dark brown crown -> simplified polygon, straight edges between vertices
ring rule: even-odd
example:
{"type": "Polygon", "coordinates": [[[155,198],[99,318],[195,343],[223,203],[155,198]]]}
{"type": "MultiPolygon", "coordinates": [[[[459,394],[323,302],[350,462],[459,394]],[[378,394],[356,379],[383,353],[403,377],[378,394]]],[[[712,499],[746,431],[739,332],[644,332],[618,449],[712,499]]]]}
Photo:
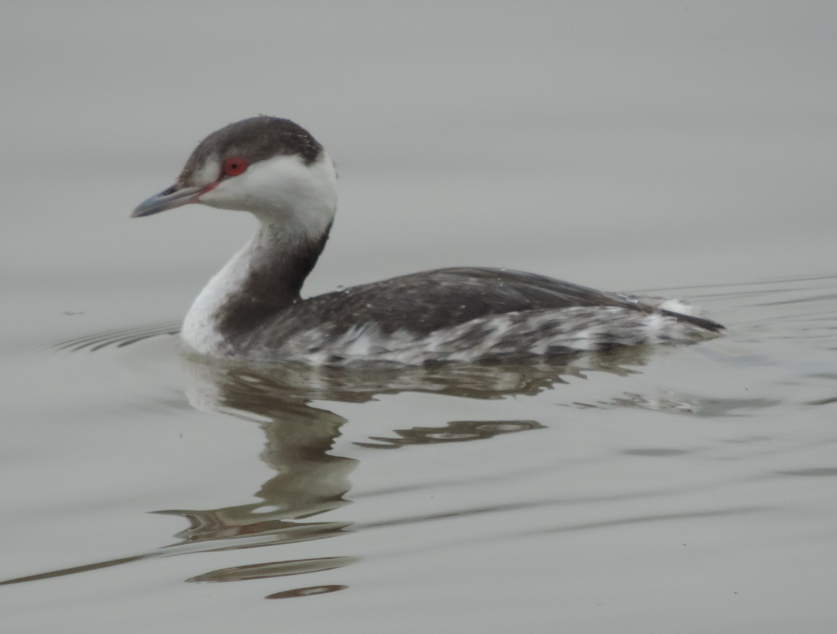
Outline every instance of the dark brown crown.
{"type": "Polygon", "coordinates": [[[230,124],[211,134],[201,141],[188,160],[178,180],[183,185],[190,184],[196,172],[200,170],[212,156],[222,162],[225,158],[240,157],[249,165],[277,155],[299,155],[306,165],[314,164],[324,149],[305,129],[289,120],[261,115],[230,124]]]}

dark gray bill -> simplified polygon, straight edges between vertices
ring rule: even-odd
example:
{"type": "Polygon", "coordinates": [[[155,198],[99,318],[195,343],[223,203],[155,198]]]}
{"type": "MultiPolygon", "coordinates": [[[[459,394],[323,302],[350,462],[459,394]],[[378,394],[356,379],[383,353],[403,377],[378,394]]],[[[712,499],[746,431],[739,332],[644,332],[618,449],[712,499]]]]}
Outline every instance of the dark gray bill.
{"type": "Polygon", "coordinates": [[[196,201],[199,196],[206,191],[206,188],[192,187],[187,187],[179,188],[175,185],[156,195],[149,198],[139,205],[133,212],[130,217],[132,218],[148,216],[167,210],[185,205],[196,201]]]}

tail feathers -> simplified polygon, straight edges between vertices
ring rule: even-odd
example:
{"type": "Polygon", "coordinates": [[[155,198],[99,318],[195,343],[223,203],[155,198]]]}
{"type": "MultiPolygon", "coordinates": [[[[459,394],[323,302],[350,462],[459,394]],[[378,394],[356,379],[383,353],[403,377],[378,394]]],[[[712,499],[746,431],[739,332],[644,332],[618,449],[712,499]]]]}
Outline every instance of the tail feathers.
{"type": "Polygon", "coordinates": [[[658,313],[675,319],[681,322],[688,323],[707,330],[714,333],[722,332],[725,328],[724,326],[714,321],[704,318],[680,313],[664,309],[657,309],[658,313]]]}

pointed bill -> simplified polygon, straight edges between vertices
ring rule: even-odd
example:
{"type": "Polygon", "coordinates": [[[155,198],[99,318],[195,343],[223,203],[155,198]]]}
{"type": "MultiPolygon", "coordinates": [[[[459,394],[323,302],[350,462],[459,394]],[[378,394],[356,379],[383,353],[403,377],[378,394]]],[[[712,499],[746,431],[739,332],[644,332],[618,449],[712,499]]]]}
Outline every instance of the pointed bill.
{"type": "Polygon", "coordinates": [[[179,187],[175,185],[162,192],[149,198],[139,205],[132,213],[130,217],[132,218],[148,216],[164,211],[189,204],[197,201],[200,196],[212,187],[179,187]]]}

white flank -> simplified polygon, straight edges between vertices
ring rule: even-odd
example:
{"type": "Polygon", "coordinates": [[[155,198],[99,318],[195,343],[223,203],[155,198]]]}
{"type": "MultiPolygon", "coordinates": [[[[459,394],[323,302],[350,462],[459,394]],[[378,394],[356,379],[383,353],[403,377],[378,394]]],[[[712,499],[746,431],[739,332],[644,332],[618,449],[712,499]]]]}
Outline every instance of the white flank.
{"type": "Polygon", "coordinates": [[[660,314],[648,314],[620,307],[577,307],[566,309],[503,314],[475,320],[422,337],[413,336],[402,329],[386,336],[373,323],[355,327],[336,337],[332,335],[330,324],[324,324],[291,338],[264,360],[294,360],[314,364],[342,365],[360,361],[385,361],[417,366],[428,361],[470,362],[496,357],[545,356],[578,351],[594,351],[619,345],[691,343],[716,336],[703,329],[660,314]]]}

